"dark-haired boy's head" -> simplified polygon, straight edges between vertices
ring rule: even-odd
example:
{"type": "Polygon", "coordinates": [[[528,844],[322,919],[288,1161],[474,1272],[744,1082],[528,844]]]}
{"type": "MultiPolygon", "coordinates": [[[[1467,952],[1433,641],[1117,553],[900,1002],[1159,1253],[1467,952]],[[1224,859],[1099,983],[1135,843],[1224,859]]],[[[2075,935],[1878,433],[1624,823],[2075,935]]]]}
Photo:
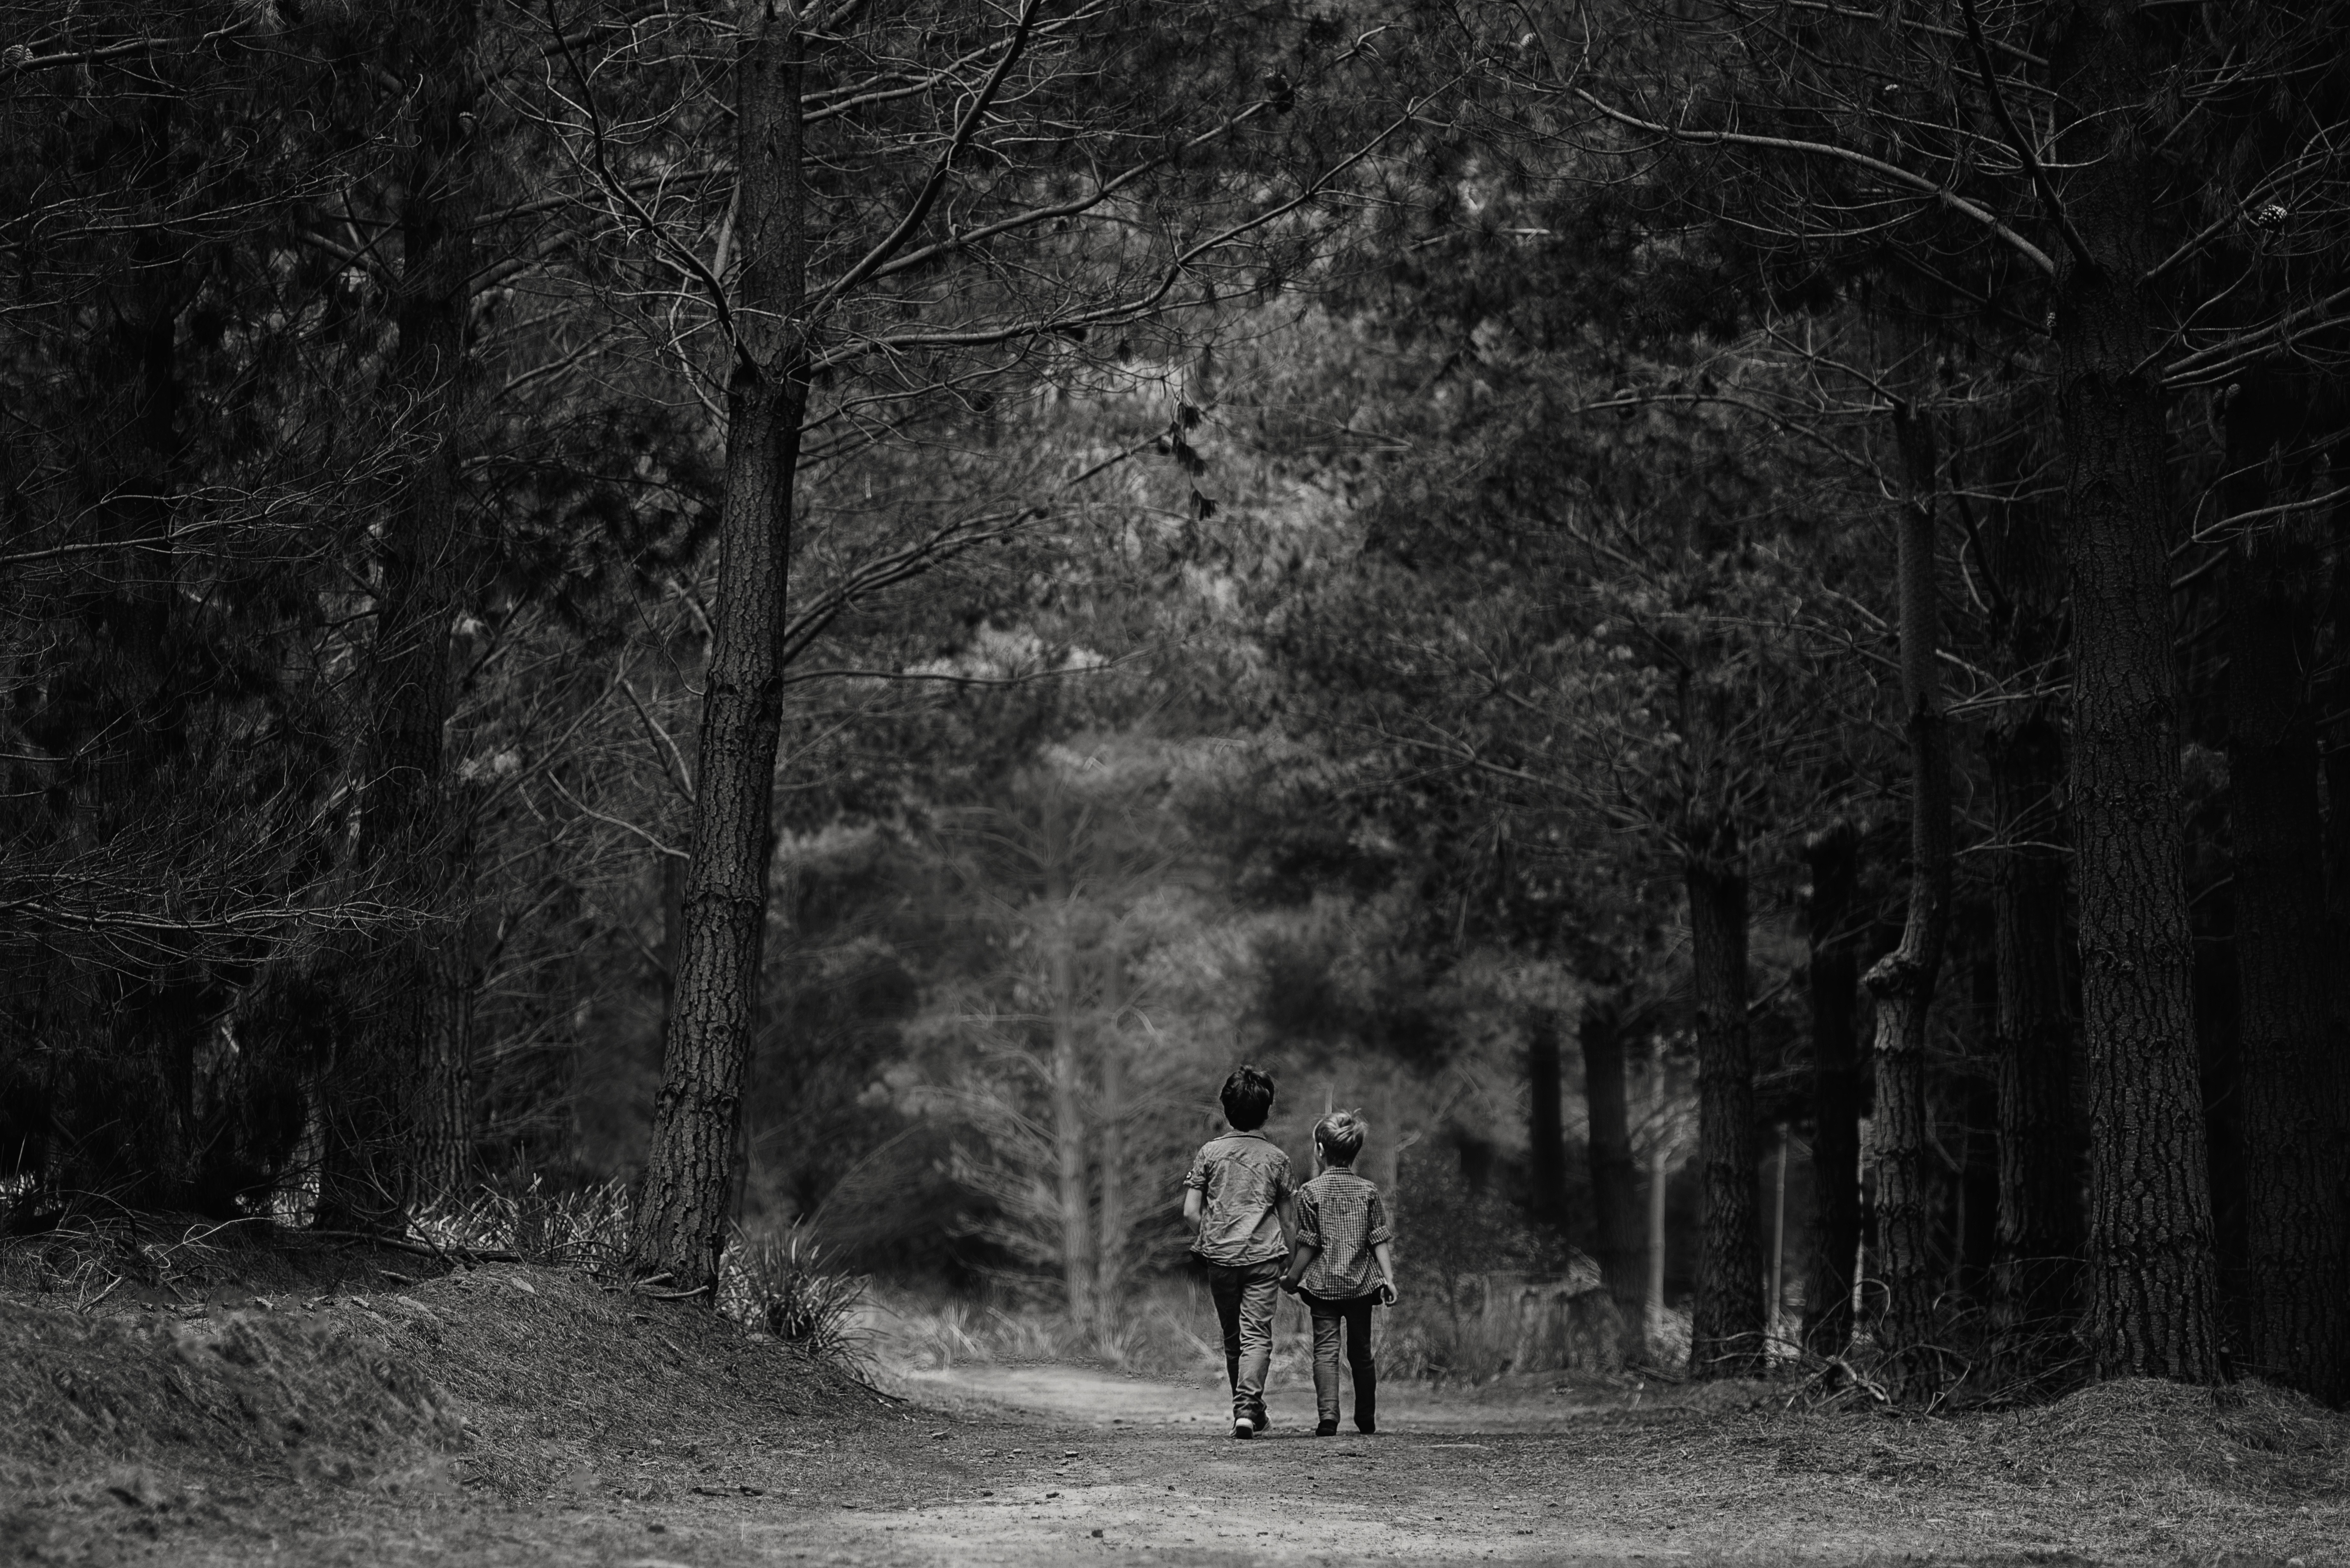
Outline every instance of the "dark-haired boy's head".
{"type": "Polygon", "coordinates": [[[1271,1075],[1250,1064],[1243,1064],[1234,1070],[1224,1083],[1219,1097],[1226,1118],[1236,1130],[1254,1131],[1263,1125],[1274,1097],[1275,1086],[1271,1075]]]}

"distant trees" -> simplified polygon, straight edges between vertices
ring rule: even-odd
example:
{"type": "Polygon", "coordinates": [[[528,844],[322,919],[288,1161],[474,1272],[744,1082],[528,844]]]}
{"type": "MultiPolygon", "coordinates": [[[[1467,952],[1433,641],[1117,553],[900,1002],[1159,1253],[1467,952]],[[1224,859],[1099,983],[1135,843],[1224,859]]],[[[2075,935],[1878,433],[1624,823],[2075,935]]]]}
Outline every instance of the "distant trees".
{"type": "MultiPolygon", "coordinates": [[[[727,385],[728,468],[720,533],[721,575],[678,970],[664,1078],[631,1246],[634,1266],[691,1291],[711,1282],[721,1249],[764,919],[767,844],[783,669],[792,651],[789,595],[794,496],[806,425],[854,450],[889,440],[929,401],[1015,397],[1085,371],[1067,346],[1160,322],[1230,291],[1265,287],[1312,234],[1275,236],[1367,149],[1291,165],[1262,156],[1249,139],[1295,106],[1289,77],[1248,76],[1184,60],[1181,19],[1160,9],[1148,22],[1028,0],[999,21],[930,7],[745,12],[733,39],[734,196],[710,253],[637,191],[637,170],[664,168],[672,152],[659,135],[616,140],[590,77],[580,70],[567,130],[581,169],[712,343],[677,342],[727,385]],[[1181,213],[1155,212],[1145,198],[1180,189],[1181,213]]],[[[1033,502],[950,525],[895,568],[898,576],[1029,519],[1033,502]]],[[[1274,26],[1261,41],[1295,58],[1309,88],[1345,58],[1335,31],[1274,26]]]]}

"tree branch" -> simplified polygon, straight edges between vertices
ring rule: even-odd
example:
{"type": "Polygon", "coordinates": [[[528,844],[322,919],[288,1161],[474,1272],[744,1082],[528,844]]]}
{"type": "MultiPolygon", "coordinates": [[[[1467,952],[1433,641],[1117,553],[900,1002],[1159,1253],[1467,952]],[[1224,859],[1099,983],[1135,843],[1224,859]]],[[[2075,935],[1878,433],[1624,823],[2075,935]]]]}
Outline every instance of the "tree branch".
{"type": "Polygon", "coordinates": [[[1575,94],[1608,119],[1638,130],[1693,144],[1745,146],[1801,153],[1850,163],[1880,174],[1939,202],[1984,227],[2043,274],[2053,278],[2056,271],[2053,258],[1985,208],[1929,180],[1891,162],[1833,144],[1739,132],[1684,130],[1638,118],[1604,102],[1584,88],[1575,88],[1575,94]]]}

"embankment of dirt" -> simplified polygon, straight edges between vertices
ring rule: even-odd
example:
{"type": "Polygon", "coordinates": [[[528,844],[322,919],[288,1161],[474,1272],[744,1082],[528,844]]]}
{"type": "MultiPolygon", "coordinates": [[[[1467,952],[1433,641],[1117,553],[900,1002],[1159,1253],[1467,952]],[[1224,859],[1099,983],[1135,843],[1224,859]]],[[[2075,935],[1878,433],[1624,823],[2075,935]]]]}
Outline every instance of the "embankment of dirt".
{"type": "Polygon", "coordinates": [[[496,1265],[368,1291],[296,1299],[214,1293],[205,1310],[78,1313],[16,1294],[0,1304],[0,1560],[41,1560],[46,1544],[87,1540],[88,1513],[115,1511],[152,1536],[161,1521],[263,1490],[475,1488],[514,1498],[542,1494],[573,1472],[608,1471],[629,1453],[677,1455],[773,1438],[813,1418],[857,1424],[880,1398],[844,1372],[690,1306],[650,1301],[564,1270],[496,1265]]]}

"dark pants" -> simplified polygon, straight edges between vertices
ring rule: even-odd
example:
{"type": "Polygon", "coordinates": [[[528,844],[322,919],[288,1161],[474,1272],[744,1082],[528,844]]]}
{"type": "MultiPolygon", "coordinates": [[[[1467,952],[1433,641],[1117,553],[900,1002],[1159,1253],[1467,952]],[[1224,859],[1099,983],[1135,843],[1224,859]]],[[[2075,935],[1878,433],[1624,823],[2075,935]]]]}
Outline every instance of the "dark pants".
{"type": "Polygon", "coordinates": [[[1375,1420],[1377,1376],[1372,1341],[1371,1318],[1378,1301],[1376,1294],[1331,1301],[1301,1292],[1312,1314],[1314,1376],[1319,1420],[1334,1424],[1339,1417],[1340,1378],[1338,1366],[1342,1327],[1347,1358],[1355,1386],[1354,1419],[1358,1427],[1368,1429],[1375,1420]]]}
{"type": "Polygon", "coordinates": [[[1269,1367],[1273,1316],[1285,1261],[1274,1259],[1253,1264],[1230,1266],[1201,1262],[1222,1327],[1235,1416],[1251,1415],[1262,1408],[1263,1386],[1269,1367]]]}

